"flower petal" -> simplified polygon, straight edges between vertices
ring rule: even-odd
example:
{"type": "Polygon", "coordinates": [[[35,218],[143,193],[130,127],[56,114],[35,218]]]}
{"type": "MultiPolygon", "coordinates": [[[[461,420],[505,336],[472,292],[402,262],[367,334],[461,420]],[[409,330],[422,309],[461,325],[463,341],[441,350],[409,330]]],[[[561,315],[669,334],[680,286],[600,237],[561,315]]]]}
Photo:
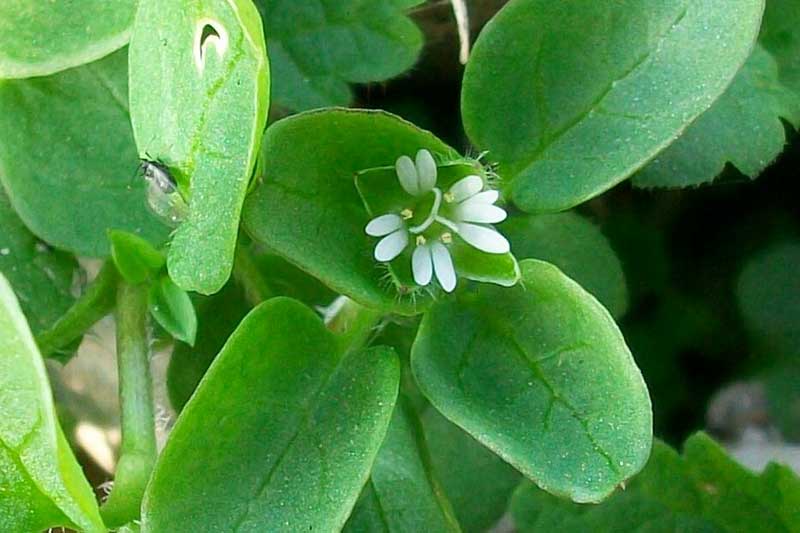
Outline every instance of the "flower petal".
{"type": "Polygon", "coordinates": [[[461,179],[452,185],[449,190],[450,195],[452,195],[454,202],[459,203],[467,199],[480,192],[483,188],[483,181],[481,177],[476,175],[470,175],[461,179]]]}
{"type": "Polygon", "coordinates": [[[435,160],[429,151],[425,149],[418,150],[416,157],[416,169],[419,181],[419,193],[422,194],[429,192],[436,185],[437,175],[437,168],[435,160]]]}
{"type": "Polygon", "coordinates": [[[409,156],[402,156],[397,159],[395,166],[399,181],[404,190],[413,196],[417,196],[420,194],[419,187],[419,178],[415,164],[409,156]]]}
{"type": "Polygon", "coordinates": [[[368,235],[375,237],[381,237],[389,234],[399,229],[403,226],[403,220],[399,215],[393,214],[385,214],[371,220],[366,227],[365,230],[368,235]]]}
{"type": "Polygon", "coordinates": [[[415,282],[421,286],[425,286],[429,284],[432,278],[433,270],[432,260],[430,247],[425,244],[416,246],[412,258],[412,271],[415,282]]]}
{"type": "Polygon", "coordinates": [[[442,288],[447,292],[451,292],[455,289],[457,281],[456,275],[450,253],[444,245],[438,242],[434,242],[431,246],[431,252],[435,273],[438,281],[442,288]]]}
{"type": "Polygon", "coordinates": [[[472,246],[487,253],[498,254],[503,254],[510,251],[510,246],[507,240],[502,235],[492,228],[466,223],[457,223],[458,234],[465,241],[472,246]]]}
{"type": "Polygon", "coordinates": [[[398,256],[405,248],[409,240],[408,234],[404,228],[392,233],[380,240],[374,250],[374,256],[377,261],[384,262],[389,262],[398,256]]]}
{"type": "Polygon", "coordinates": [[[485,204],[494,204],[499,198],[499,191],[493,190],[489,190],[478,193],[468,199],[468,203],[477,202],[485,204]]]}
{"type": "Polygon", "coordinates": [[[471,199],[455,208],[455,213],[458,219],[464,222],[487,223],[497,223],[506,219],[507,215],[506,211],[499,207],[493,205],[480,202],[476,202],[471,199]]]}

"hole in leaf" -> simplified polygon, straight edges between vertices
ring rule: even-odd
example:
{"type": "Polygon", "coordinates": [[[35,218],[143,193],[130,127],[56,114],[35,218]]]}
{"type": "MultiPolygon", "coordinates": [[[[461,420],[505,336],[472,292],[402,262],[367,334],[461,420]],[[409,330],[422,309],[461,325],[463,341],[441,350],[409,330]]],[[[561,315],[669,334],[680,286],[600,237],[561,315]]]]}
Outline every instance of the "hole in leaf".
{"type": "Polygon", "coordinates": [[[200,41],[200,45],[201,51],[208,38],[212,36],[220,40],[220,35],[214,27],[210,24],[205,24],[202,28],[201,32],[200,41]]]}
{"type": "Polygon", "coordinates": [[[209,47],[216,48],[217,56],[221,59],[226,51],[228,44],[228,35],[225,29],[219,22],[209,19],[203,19],[197,22],[195,35],[193,52],[196,66],[199,73],[202,73],[205,67],[209,47]]]}

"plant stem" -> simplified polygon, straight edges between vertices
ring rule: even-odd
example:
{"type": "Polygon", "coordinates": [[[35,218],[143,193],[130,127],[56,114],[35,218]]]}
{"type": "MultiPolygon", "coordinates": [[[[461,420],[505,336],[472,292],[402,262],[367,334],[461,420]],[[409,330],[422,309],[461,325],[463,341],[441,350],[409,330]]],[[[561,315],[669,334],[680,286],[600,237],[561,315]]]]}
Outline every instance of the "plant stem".
{"type": "Polygon", "coordinates": [[[94,324],[113,310],[115,299],[115,290],[119,277],[115,267],[111,261],[106,261],[95,279],[75,303],[48,329],[38,335],[37,342],[42,356],[47,357],[66,347],[79,338],[94,324]]]}
{"type": "Polygon", "coordinates": [[[339,336],[340,342],[344,352],[361,349],[367,345],[377,331],[377,327],[384,316],[383,312],[365,307],[342,295],[331,306],[331,312],[326,318],[325,322],[328,329],[339,336]]]}
{"type": "Polygon", "coordinates": [[[139,517],[141,500],[157,456],[152,388],[150,372],[150,359],[147,329],[148,305],[148,291],[146,285],[132,285],[122,281],[117,291],[117,311],[116,315],[117,341],[117,355],[121,412],[122,444],[112,493],[100,511],[108,527],[113,528],[121,526],[139,517]]]}
{"type": "Polygon", "coordinates": [[[253,257],[248,248],[237,243],[233,274],[236,281],[241,284],[244,290],[246,300],[250,305],[255,306],[264,301],[274,296],[274,292],[260,272],[253,257]]]}

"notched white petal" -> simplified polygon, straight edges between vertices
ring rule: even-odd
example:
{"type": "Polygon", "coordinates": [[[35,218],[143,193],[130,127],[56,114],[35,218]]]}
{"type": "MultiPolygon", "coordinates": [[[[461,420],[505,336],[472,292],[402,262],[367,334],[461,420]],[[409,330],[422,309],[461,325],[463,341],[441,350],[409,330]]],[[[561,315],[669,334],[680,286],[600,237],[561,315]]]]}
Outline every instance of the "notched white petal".
{"type": "Polygon", "coordinates": [[[456,213],[459,219],[464,222],[487,223],[498,223],[506,219],[507,215],[506,211],[499,207],[493,205],[480,202],[475,202],[471,199],[456,208],[456,213]]]}
{"type": "Polygon", "coordinates": [[[431,254],[433,263],[433,267],[438,281],[441,287],[448,293],[454,290],[457,282],[456,275],[451,256],[446,247],[440,243],[436,242],[431,245],[431,254]]]}
{"type": "Polygon", "coordinates": [[[385,214],[371,220],[366,227],[365,230],[368,235],[375,237],[382,237],[391,233],[403,227],[403,220],[400,215],[392,214],[385,214]]]}
{"type": "Polygon", "coordinates": [[[437,168],[435,160],[429,151],[425,149],[418,150],[416,157],[416,168],[419,180],[419,189],[421,195],[433,189],[436,184],[437,176],[437,168]]]}
{"type": "Polygon", "coordinates": [[[413,196],[417,196],[420,194],[419,185],[419,179],[416,166],[409,156],[402,156],[396,160],[395,167],[399,181],[404,190],[413,196]]]}
{"type": "Polygon", "coordinates": [[[421,286],[425,286],[429,284],[432,278],[433,270],[432,260],[430,247],[427,245],[420,245],[415,248],[412,258],[412,272],[415,282],[421,286]]]}
{"type": "Polygon", "coordinates": [[[483,181],[481,177],[476,175],[471,175],[463,178],[453,184],[449,190],[449,194],[453,202],[459,203],[467,199],[480,192],[483,188],[483,181]]]}
{"type": "Polygon", "coordinates": [[[403,228],[390,234],[379,241],[374,251],[374,256],[377,261],[384,262],[388,262],[393,260],[404,250],[408,243],[409,239],[408,234],[403,228]]]}
{"type": "Polygon", "coordinates": [[[487,190],[474,195],[470,198],[468,200],[469,203],[476,202],[487,204],[494,204],[499,198],[499,191],[495,190],[487,190]]]}
{"type": "Polygon", "coordinates": [[[458,233],[462,239],[472,246],[487,253],[496,254],[503,254],[510,252],[510,246],[507,240],[499,233],[495,229],[468,223],[458,223],[458,233]]]}

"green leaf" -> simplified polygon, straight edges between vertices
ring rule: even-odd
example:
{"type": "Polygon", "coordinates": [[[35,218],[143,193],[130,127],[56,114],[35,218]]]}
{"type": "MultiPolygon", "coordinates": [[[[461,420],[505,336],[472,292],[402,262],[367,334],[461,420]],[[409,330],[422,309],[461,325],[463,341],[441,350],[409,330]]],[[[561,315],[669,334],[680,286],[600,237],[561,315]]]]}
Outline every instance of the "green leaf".
{"type": "Polygon", "coordinates": [[[179,193],[189,202],[188,216],[175,233],[168,257],[169,274],[181,288],[207,294],[217,292],[226,282],[231,272],[242,204],[254,169],[269,105],[269,69],[259,14],[250,0],[208,0],[164,3],[158,0],[140,0],[130,44],[131,119],[140,156],[164,164],[176,179],[179,193]]]}
{"type": "Polygon", "coordinates": [[[511,217],[503,226],[503,231],[511,243],[514,254],[520,258],[534,258],[552,263],[577,282],[604,305],[615,318],[620,318],[628,309],[628,292],[622,265],[608,241],[598,227],[588,220],[573,212],[547,215],[511,217]]]}
{"type": "Polygon", "coordinates": [[[457,157],[453,150],[431,134],[393,115],[379,111],[329,109],[304,113],[276,122],[267,130],[263,143],[263,158],[270,163],[265,170],[265,180],[247,199],[243,218],[245,227],[253,238],[319,279],[332,288],[366,306],[408,314],[421,311],[428,300],[415,303],[409,298],[402,299],[372,255],[376,240],[366,235],[365,228],[370,218],[364,207],[354,184],[355,173],[372,168],[393,166],[399,155],[416,154],[421,147],[452,159],[457,157]]]}
{"type": "Polygon", "coordinates": [[[144,181],[134,176],[138,163],[131,132],[127,101],[127,53],[123,49],[99,61],[44,78],[0,82],[0,178],[13,207],[31,231],[49,244],[81,255],[103,257],[109,254],[107,230],[111,228],[132,232],[155,244],[163,241],[167,229],[149,211],[145,202],[144,181]]]}
{"type": "Polygon", "coordinates": [[[273,97],[279,105],[298,111],[321,107],[350,104],[352,97],[348,84],[387,80],[411,68],[416,61],[423,44],[423,35],[413,22],[404,14],[405,10],[424,0],[410,0],[399,2],[395,0],[313,0],[301,2],[282,0],[255,0],[264,22],[264,32],[267,37],[275,82],[273,97]]]}
{"type": "Polygon", "coordinates": [[[449,503],[431,469],[429,454],[420,422],[407,401],[400,401],[395,409],[387,434],[373,465],[369,480],[365,486],[354,510],[343,531],[347,533],[366,532],[403,533],[413,531],[423,531],[432,533],[461,531],[449,503]]]}
{"type": "Polygon", "coordinates": [[[281,257],[270,253],[257,253],[254,258],[255,264],[271,290],[275,295],[286,296],[296,299],[312,307],[329,305],[336,298],[337,294],[331,290],[314,277],[301,270],[281,257]]]}
{"type": "Polygon", "coordinates": [[[522,485],[514,497],[511,510],[520,533],[556,530],[560,532],[611,531],[619,532],[646,531],[672,532],[676,531],[745,533],[754,532],[780,532],[797,531],[800,526],[800,480],[789,468],[772,464],[760,476],[747,471],[727,456],[722,448],[704,434],[696,434],[685,443],[683,457],[663,443],[656,443],[651,458],[642,473],[634,479],[626,490],[617,494],[599,506],[585,506],[559,500],[528,484],[522,485]]]}
{"type": "Polygon", "coordinates": [[[627,178],[673,140],[721,95],[749,54],[757,34],[764,5],[763,0],[733,0],[724,4],[695,0],[624,0],[612,2],[577,0],[564,4],[547,0],[511,0],[482,31],[466,69],[462,97],[462,109],[466,131],[479,147],[491,150],[516,204],[522,209],[535,212],[564,210],[587,200],[627,178]]]}
{"type": "Polygon", "coordinates": [[[711,181],[720,174],[726,162],[730,162],[742,173],[752,178],[758,176],[782,151],[786,142],[785,130],[781,118],[800,128],[800,24],[800,4],[792,0],[768,0],[757,46],[726,92],[680,138],[634,178],[634,184],[641,187],[677,187],[695,185],[711,181]]]}
{"type": "Polygon", "coordinates": [[[461,527],[465,532],[481,533],[491,529],[505,513],[512,493],[519,483],[521,476],[517,471],[458,427],[450,422],[434,409],[429,407],[422,417],[436,477],[440,480],[446,494],[452,504],[461,527]]]}
{"type": "Polygon", "coordinates": [[[425,315],[412,351],[412,370],[421,390],[438,410],[546,490],[582,502],[598,502],[643,467],[649,453],[652,436],[651,405],[644,382],[612,317],[594,298],[550,264],[534,260],[521,261],[522,280],[519,286],[507,289],[483,285],[457,299],[439,302],[425,315]]]}
{"type": "Polygon", "coordinates": [[[765,394],[769,411],[768,415],[769,419],[780,431],[782,436],[789,442],[800,442],[800,389],[797,385],[800,381],[800,356],[796,355],[784,361],[780,364],[767,370],[762,376],[765,394]]]}
{"type": "Polygon", "coordinates": [[[162,276],[160,280],[152,285],[149,294],[149,308],[151,314],[162,327],[174,338],[190,345],[194,345],[197,329],[197,319],[194,307],[187,293],[181,289],[167,276],[162,276]]]}
{"type": "Polygon", "coordinates": [[[196,306],[198,327],[196,341],[193,347],[183,343],[177,343],[170,358],[167,374],[167,388],[171,405],[176,411],[180,412],[196,388],[209,367],[230,336],[250,309],[242,290],[230,282],[220,292],[209,297],[197,297],[196,306]]]}
{"type": "Polygon", "coordinates": [[[70,254],[54,250],[41,242],[27,229],[11,207],[5,194],[0,186],[0,271],[10,282],[35,335],[48,328],[69,308],[74,301],[71,291],[74,278],[79,272],[78,264],[70,254]]]}
{"type": "Polygon", "coordinates": [[[39,531],[55,526],[65,526],[89,532],[105,532],[93,493],[69,447],[58,423],[44,364],[12,289],[4,277],[0,274],[0,412],[4,413],[0,421],[0,485],[3,495],[0,499],[0,522],[6,531],[39,531]]]}
{"type": "Polygon", "coordinates": [[[794,0],[768,0],[762,25],[762,30],[759,41],[772,55],[779,65],[780,83],[793,91],[796,98],[800,91],[800,5],[794,0]]]}
{"type": "Polygon", "coordinates": [[[796,125],[800,125],[800,92],[794,95],[780,83],[777,63],[762,46],[758,45],[725,93],[684,132],[684,134],[634,177],[634,184],[639,187],[685,187],[710,182],[722,172],[727,162],[732,163],[742,174],[754,179],[782,152],[787,140],[781,117],[796,125]]]}
{"type": "MultiPolygon", "coordinates": [[[[167,377],[168,392],[172,406],[180,411],[195,389],[211,363],[227,339],[250,309],[252,300],[243,290],[230,281],[220,292],[209,297],[199,297],[195,299],[199,325],[197,339],[193,347],[182,343],[177,344],[170,359],[167,377]]],[[[266,285],[266,291],[273,296],[287,296],[301,301],[311,307],[329,305],[337,295],[318,281],[278,256],[267,253],[254,253],[252,257],[257,273],[266,285]]],[[[237,275],[238,265],[233,271],[237,275]]],[[[237,256],[237,261],[241,260],[241,256],[237,256]]]]}
{"type": "Polygon", "coordinates": [[[128,282],[132,284],[139,284],[151,279],[162,269],[166,260],[163,254],[142,238],[130,233],[111,229],[108,233],[111,244],[111,255],[118,272],[128,282]]]}
{"type": "Polygon", "coordinates": [[[173,531],[176,523],[187,530],[208,531],[310,531],[332,531],[341,528],[355,503],[386,432],[397,395],[400,368],[395,355],[386,347],[340,354],[337,340],[310,309],[295,301],[276,297],[253,310],[230,338],[179,417],[158,462],[143,503],[143,529],[150,532],[173,531]]]}
{"type": "Polygon", "coordinates": [[[6,0],[0,4],[0,78],[25,78],[48,75],[97,60],[124,46],[127,42],[135,8],[134,0],[83,0],[79,2],[33,2],[25,0],[6,0]]]}
{"type": "Polygon", "coordinates": [[[800,357],[800,297],[800,272],[797,267],[800,263],[800,243],[791,242],[771,247],[753,258],[746,264],[740,275],[737,285],[737,296],[739,307],[747,328],[761,354],[771,356],[800,357]]]}

